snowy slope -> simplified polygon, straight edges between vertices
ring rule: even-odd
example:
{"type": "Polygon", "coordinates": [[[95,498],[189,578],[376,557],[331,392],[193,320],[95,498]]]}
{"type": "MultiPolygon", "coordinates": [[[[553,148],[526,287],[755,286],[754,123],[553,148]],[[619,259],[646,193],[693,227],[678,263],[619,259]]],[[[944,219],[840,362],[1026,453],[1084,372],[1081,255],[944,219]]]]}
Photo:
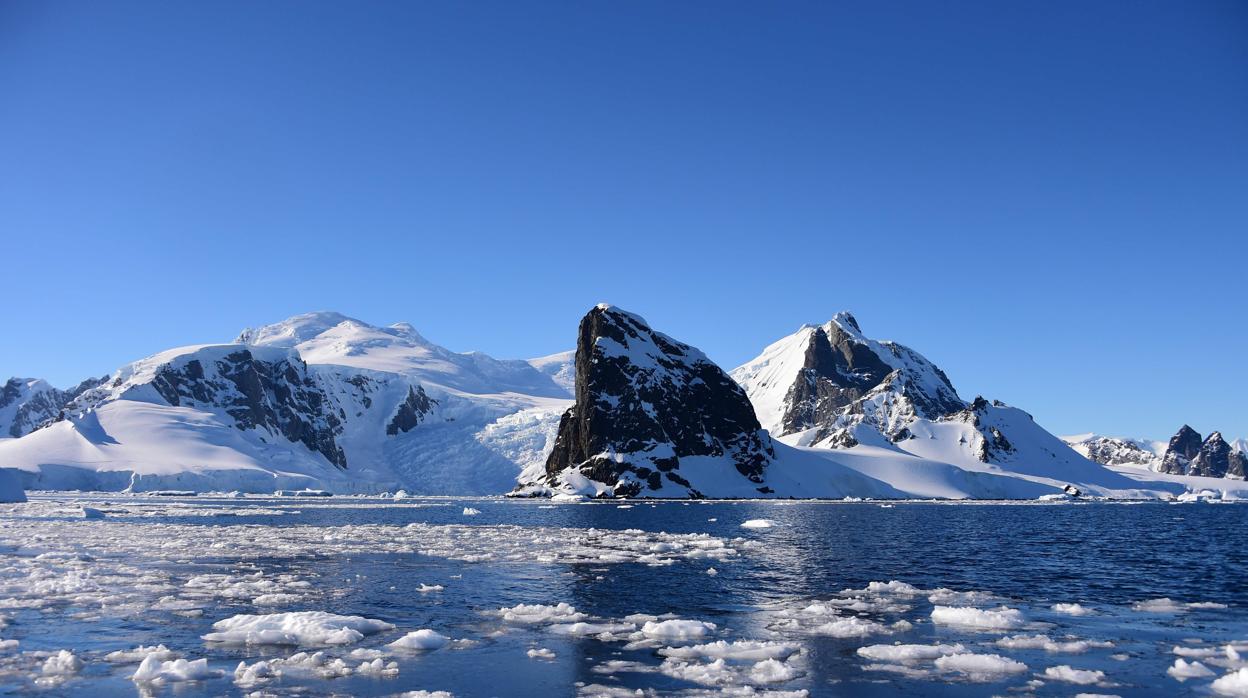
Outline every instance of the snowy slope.
{"type": "Polygon", "coordinates": [[[945,373],[916,351],[897,343],[866,338],[854,316],[841,312],[825,325],[808,325],[765,348],[759,356],[731,372],[750,397],[760,421],[781,443],[817,452],[908,493],[947,497],[1029,497],[1074,485],[1083,491],[1121,497],[1175,491],[1174,482],[1141,483],[1093,462],[1038,425],[1025,411],[979,397],[969,403],[961,399],[945,373]]]}
{"type": "Polygon", "coordinates": [[[293,317],[282,322],[243,331],[235,341],[249,346],[284,347],[295,348],[307,364],[327,364],[400,374],[419,382],[427,388],[456,394],[482,396],[504,396],[512,392],[522,399],[526,396],[560,399],[571,398],[570,392],[556,382],[554,376],[560,372],[558,355],[535,361],[554,370],[550,375],[540,370],[528,360],[499,360],[478,352],[456,353],[428,341],[406,322],[380,328],[334,312],[316,312],[293,317]]]}
{"type": "Polygon", "coordinates": [[[559,372],[556,359],[540,363],[555,368],[549,376],[526,361],[500,361],[481,354],[457,354],[427,341],[406,324],[380,328],[333,313],[313,313],[243,333],[235,344],[194,346],[167,350],[120,368],[105,384],[85,391],[65,405],[65,419],[21,438],[0,441],[0,462],[23,470],[28,488],[245,490],[254,491],[311,487],[347,492],[406,488],[409,492],[435,494],[486,494],[507,491],[523,468],[543,459],[561,411],[568,405],[567,393],[551,378],[559,372]]]}

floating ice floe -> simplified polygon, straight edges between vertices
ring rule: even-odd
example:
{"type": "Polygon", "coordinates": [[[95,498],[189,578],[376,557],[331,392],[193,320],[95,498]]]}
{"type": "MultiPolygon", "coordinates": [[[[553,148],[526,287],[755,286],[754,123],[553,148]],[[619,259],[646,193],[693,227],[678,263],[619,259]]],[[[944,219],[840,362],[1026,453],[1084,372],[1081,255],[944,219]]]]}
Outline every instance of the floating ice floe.
{"type": "Polygon", "coordinates": [[[548,660],[552,660],[556,658],[556,654],[551,650],[547,648],[532,648],[526,651],[528,658],[548,660]]]}
{"type": "Polygon", "coordinates": [[[465,507],[462,511],[462,516],[475,516],[481,513],[478,509],[470,507],[465,507]]]}
{"type": "Polygon", "coordinates": [[[439,649],[445,646],[450,642],[450,638],[430,629],[421,629],[408,633],[403,637],[388,644],[387,647],[398,649],[425,650],[439,649]]]}
{"type": "Polygon", "coordinates": [[[1174,665],[1167,669],[1167,674],[1172,677],[1180,681],[1195,678],[1203,678],[1210,677],[1215,675],[1213,671],[1199,661],[1194,660],[1189,663],[1180,657],[1175,659],[1174,665]]]}
{"type": "Polygon", "coordinates": [[[1042,649],[1049,653],[1080,654],[1094,647],[1101,648],[1112,647],[1114,643],[1074,639],[1074,640],[1056,641],[1048,636],[1039,634],[1035,635],[1017,635],[1005,637],[997,640],[995,644],[999,647],[1007,649],[1042,649]]]}
{"type": "Polygon", "coordinates": [[[356,616],[337,615],[321,611],[305,611],[260,615],[238,615],[213,623],[214,632],[202,636],[205,641],[233,645],[279,645],[302,646],[344,645],[360,641],[364,636],[393,629],[394,625],[383,621],[356,616]]]}
{"type": "Polygon", "coordinates": [[[441,585],[429,585],[421,583],[417,589],[418,593],[425,593],[440,592],[444,590],[444,587],[441,585]]]}
{"type": "Polygon", "coordinates": [[[859,648],[857,654],[865,658],[877,661],[905,663],[926,660],[934,660],[942,656],[966,653],[962,644],[949,645],[945,644],[928,645],[918,644],[898,644],[894,645],[878,644],[859,648]]]}
{"type": "Polygon", "coordinates": [[[777,524],[773,521],[768,519],[752,519],[744,522],[740,525],[742,528],[751,529],[761,529],[772,528],[777,524]]]}
{"type": "Polygon", "coordinates": [[[193,681],[215,678],[223,675],[224,671],[209,669],[207,659],[200,659],[192,661],[181,659],[163,661],[155,654],[148,654],[131,677],[132,681],[140,683],[163,683],[193,681]]]}
{"type": "Polygon", "coordinates": [[[728,642],[722,640],[711,643],[677,647],[668,647],[660,649],[658,653],[663,656],[685,659],[718,658],[737,660],[760,661],[770,659],[786,659],[801,651],[801,646],[794,643],[749,641],[745,640],[728,642]]]}
{"type": "Polygon", "coordinates": [[[996,680],[1003,676],[1024,673],[1029,669],[1026,664],[995,654],[985,654],[964,653],[941,656],[934,661],[937,669],[943,672],[951,672],[963,675],[970,681],[989,681],[996,680]]]}
{"type": "Polygon", "coordinates": [[[1073,616],[1083,616],[1093,614],[1092,610],[1077,603],[1056,603],[1051,606],[1051,610],[1057,613],[1073,616]]]}
{"type": "Polygon", "coordinates": [[[1204,609],[1215,610],[1227,608],[1226,604],[1214,602],[1199,602],[1181,603],[1167,597],[1163,597],[1132,603],[1132,610],[1145,613],[1166,614],[1182,613],[1187,611],[1204,609]]]}
{"type": "Polygon", "coordinates": [[[1016,629],[1024,624],[1025,620],[1020,610],[1005,607],[989,610],[967,607],[936,606],[931,613],[932,623],[991,631],[1016,629]]]}
{"type": "Polygon", "coordinates": [[[110,652],[104,657],[105,661],[118,664],[135,663],[140,663],[151,656],[160,661],[167,661],[178,658],[178,654],[162,644],[152,646],[139,646],[133,649],[110,652]]]}
{"type": "Polygon", "coordinates": [[[508,608],[501,608],[493,613],[500,616],[506,622],[519,624],[570,623],[587,619],[588,615],[577,611],[576,608],[564,602],[553,605],[531,604],[521,604],[508,608]]]}
{"type": "Polygon", "coordinates": [[[641,629],[641,633],[650,638],[666,641],[684,641],[701,639],[718,627],[713,623],[691,620],[673,619],[656,622],[652,621],[646,622],[641,629]]]}
{"type": "Polygon", "coordinates": [[[1104,682],[1106,676],[1104,672],[1099,670],[1091,670],[1077,669],[1067,665],[1060,665],[1046,668],[1043,675],[1045,679],[1080,685],[1090,685],[1104,682]]]}
{"type": "Polygon", "coordinates": [[[1214,692],[1220,695],[1238,698],[1248,697],[1248,668],[1241,668],[1236,671],[1227,674],[1219,678],[1212,683],[1210,687],[1214,692]]]}

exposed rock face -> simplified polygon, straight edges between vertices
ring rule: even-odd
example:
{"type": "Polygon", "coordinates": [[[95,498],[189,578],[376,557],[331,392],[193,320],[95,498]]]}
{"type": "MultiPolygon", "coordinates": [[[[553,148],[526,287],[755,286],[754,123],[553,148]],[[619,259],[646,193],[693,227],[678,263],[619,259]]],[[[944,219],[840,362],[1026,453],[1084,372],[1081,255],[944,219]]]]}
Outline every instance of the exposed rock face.
{"type": "Polygon", "coordinates": [[[1183,425],[1177,433],[1171,438],[1159,468],[1160,472],[1183,475],[1187,474],[1191,460],[1197,456],[1201,449],[1202,443],[1201,435],[1188,425],[1183,425]]]}
{"type": "Polygon", "coordinates": [[[682,461],[699,456],[720,459],[725,463],[721,477],[742,477],[761,484],[765,467],[774,457],[770,439],[761,428],[745,392],[722,370],[697,350],[651,329],[641,317],[602,304],[589,312],[580,323],[575,365],[575,404],[562,417],[555,446],[546,463],[546,483],[553,487],[589,480],[600,485],[596,490],[599,495],[631,497],[675,489],[691,497],[701,495],[681,473],[682,461]]]}
{"type": "Polygon", "coordinates": [[[18,438],[59,419],[66,407],[85,392],[102,384],[108,377],[86,379],[70,390],[58,390],[42,380],[14,378],[9,379],[0,390],[0,431],[3,435],[18,438]]]}
{"type": "Polygon", "coordinates": [[[873,341],[864,336],[855,317],[844,311],[822,326],[807,326],[767,348],[759,358],[733,371],[733,375],[746,389],[759,412],[764,427],[779,436],[811,431],[807,442],[833,446],[858,443],[850,432],[861,423],[869,425],[894,442],[911,437],[906,425],[917,418],[941,419],[967,408],[943,372],[919,353],[897,343],[873,341]]]}
{"type": "Polygon", "coordinates": [[[295,356],[271,363],[256,359],[248,349],[242,348],[215,360],[208,371],[199,359],[192,359],[180,365],[167,364],[158,369],[151,386],[172,406],[219,407],[232,417],[239,429],[263,428],[324,455],[327,460],[341,468],[347,468],[346,457],[334,437],[342,431],[343,415],[330,408],[331,402],[318,383],[310,376],[306,365],[295,356]]]}
{"type": "Polygon", "coordinates": [[[1232,461],[1234,461],[1234,470],[1238,471],[1240,478],[1243,472],[1243,455],[1237,451],[1233,451],[1230,445],[1225,441],[1220,432],[1212,432],[1201,446],[1199,451],[1189,464],[1187,474],[1208,477],[1225,477],[1233,471],[1232,461]]]}
{"type": "Polygon", "coordinates": [[[419,425],[433,410],[438,401],[430,398],[421,386],[409,389],[407,397],[399,407],[395,415],[386,428],[387,435],[392,436],[409,431],[419,425]]]}
{"type": "Polygon", "coordinates": [[[1155,470],[1160,466],[1161,460],[1153,451],[1132,440],[1100,436],[1092,436],[1071,442],[1071,446],[1091,460],[1103,465],[1144,467],[1155,470]]]}

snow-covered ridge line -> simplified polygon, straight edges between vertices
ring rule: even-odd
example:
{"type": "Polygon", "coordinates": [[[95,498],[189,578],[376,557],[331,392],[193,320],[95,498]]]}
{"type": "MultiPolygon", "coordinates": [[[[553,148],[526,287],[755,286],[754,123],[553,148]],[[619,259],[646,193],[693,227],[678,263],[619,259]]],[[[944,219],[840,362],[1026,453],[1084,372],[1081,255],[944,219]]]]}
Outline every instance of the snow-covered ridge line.
{"type": "Polygon", "coordinates": [[[306,488],[366,494],[402,488],[416,494],[503,494],[520,483],[522,493],[575,496],[1029,499],[1072,492],[1118,498],[1163,497],[1207,489],[1229,499],[1244,493],[1245,444],[1184,428],[1168,445],[1091,437],[1063,442],[1021,410],[983,397],[965,401],[942,370],[912,348],[868,337],[855,317],[842,311],[826,323],[806,325],[728,375],[697,349],[652,328],[639,315],[605,304],[590,310],[575,351],[526,360],[499,360],[477,352],[457,353],[434,344],[404,322],[381,328],[331,311],[311,313],[241,332],[234,342],[177,348],[152,355],[65,392],[34,379],[11,379],[0,392],[0,425],[21,438],[0,438],[0,465],[19,470],[26,489],[237,490],[256,492],[306,488]]]}
{"type": "Polygon", "coordinates": [[[312,313],[241,333],[235,343],[175,348],[131,363],[59,402],[56,413],[21,438],[0,441],[0,462],[21,471],[27,488],[129,490],[165,489],[271,491],[309,487],[340,492],[388,492],[400,487],[426,494],[486,494],[506,491],[522,469],[544,456],[547,439],[569,394],[559,383],[570,373],[570,357],[550,356],[536,361],[500,361],[479,353],[458,354],[429,342],[406,323],[380,328],[334,313],[312,313]]]}

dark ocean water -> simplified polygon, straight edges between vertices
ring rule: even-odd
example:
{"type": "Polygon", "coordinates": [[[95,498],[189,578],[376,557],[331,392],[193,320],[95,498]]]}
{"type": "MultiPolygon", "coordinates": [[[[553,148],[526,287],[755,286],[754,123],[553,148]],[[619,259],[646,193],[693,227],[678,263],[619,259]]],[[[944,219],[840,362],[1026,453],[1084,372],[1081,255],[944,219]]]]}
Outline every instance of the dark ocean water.
{"type": "MultiPolygon", "coordinates": [[[[1125,696],[1208,695],[1211,681],[1236,667],[1220,647],[1248,640],[1248,505],[1091,504],[1071,505],[763,502],[579,504],[492,500],[414,500],[426,506],[399,506],[376,500],[187,499],[175,503],[121,498],[34,498],[33,504],[0,512],[0,566],[8,566],[10,603],[0,613],[10,619],[0,638],[19,640],[18,649],[0,652],[0,692],[48,695],[242,695],[255,690],[277,695],[389,695],[411,690],[446,690],[457,696],[568,696],[640,689],[660,694],[712,692],[751,685],[756,691],[806,691],[813,696],[937,695],[950,696],[1111,694],[1125,696]],[[389,677],[288,675],[243,688],[232,682],[236,664],[292,655],[298,647],[213,645],[201,639],[215,622],[234,614],[321,610],[389,621],[398,629],[326,652],[337,657],[357,648],[380,648],[410,630],[430,628],[462,643],[427,652],[387,653],[399,673],[389,677]],[[60,545],[81,552],[80,570],[105,563],[161,571],[180,589],[196,574],[286,574],[311,583],[297,602],[258,610],[248,598],[215,597],[190,615],[131,605],[116,613],[75,598],[35,609],[20,606],[23,571],[13,564],[60,545]],[[464,561],[421,549],[419,537],[465,526],[464,549],[489,550],[503,540],[523,551],[529,529],[574,544],[588,530],[713,535],[739,550],[727,559],[678,557],[668,565],[607,559],[547,562],[520,555],[511,560],[464,561]],[[595,622],[623,623],[627,615],[646,614],[709,622],[716,627],[699,639],[628,648],[627,632],[605,637],[560,635],[546,624],[509,624],[495,614],[500,607],[567,602],[595,622]],[[756,640],[800,646],[791,680],[768,682],[742,680],[753,662],[737,660],[690,681],[689,674],[663,670],[660,648],[715,641],[756,640]],[[921,662],[883,670],[856,653],[863,645],[890,644],[963,644],[963,653],[996,654],[1027,665],[1017,673],[973,676],[921,662]],[[226,673],[218,679],[150,685],[130,681],[135,665],[105,663],[105,652],[159,643],[226,673]],[[931,612],[938,605],[1019,610],[1020,626],[996,631],[932,623],[931,612]],[[232,531],[254,524],[327,536],[325,545],[300,545],[279,553],[242,546],[232,531]],[[39,652],[72,649],[86,664],[73,679],[37,688],[39,652]],[[1181,682],[1167,675],[1176,645],[1217,656],[1204,661],[1215,675],[1181,682]],[[997,640],[1019,634],[1107,644],[1075,652],[999,646],[997,640]],[[848,618],[879,623],[879,632],[847,638],[819,629],[825,622],[848,618]],[[331,538],[363,526],[379,535],[378,550],[341,547],[331,538]],[[1045,669],[1059,666],[1105,674],[1092,684],[1076,684],[1045,677],[1045,669]],[[182,548],[171,556],[136,553],[132,542],[151,534],[151,548],[174,535],[182,548]],[[83,503],[106,510],[107,518],[86,530],[73,513],[83,503]],[[923,592],[865,591],[868,583],[900,580],[923,592]],[[828,599],[840,604],[838,613],[819,620],[809,606],[828,599]],[[1054,603],[1078,603],[1091,613],[1075,617],[1052,610],[1054,603]],[[975,597],[930,601],[936,589],[981,593],[975,597]],[[415,552],[395,551],[390,538],[416,539],[415,552]],[[1133,604],[1162,597],[1172,601],[1135,610],[1133,604]],[[527,649],[553,651],[554,659],[530,658],[527,649]],[[742,528],[756,518],[774,522],[770,528],[742,528]],[[202,550],[187,556],[187,541],[203,540],[202,550]],[[441,585],[441,591],[419,593],[420,584],[441,585]],[[414,534],[402,527],[412,523],[429,525],[414,534]]],[[[120,593],[129,593],[126,579],[107,579],[120,593]]]]}

